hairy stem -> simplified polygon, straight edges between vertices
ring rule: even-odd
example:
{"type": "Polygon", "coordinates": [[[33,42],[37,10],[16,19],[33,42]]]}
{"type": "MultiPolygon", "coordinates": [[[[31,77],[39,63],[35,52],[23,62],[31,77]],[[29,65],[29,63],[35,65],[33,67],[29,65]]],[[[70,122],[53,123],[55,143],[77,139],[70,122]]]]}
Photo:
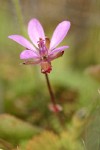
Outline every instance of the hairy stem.
{"type": "MultiPolygon", "coordinates": [[[[55,109],[57,105],[54,94],[50,84],[49,78],[47,73],[45,73],[45,76],[47,84],[48,89],[51,99],[52,105],[53,103],[53,105],[55,109]]],[[[64,127],[64,123],[59,111],[60,110],[56,111],[55,110],[55,114],[59,121],[61,126],[64,127]]]]}
{"type": "Polygon", "coordinates": [[[46,80],[49,92],[51,99],[52,102],[55,107],[56,103],[55,99],[54,94],[51,87],[48,75],[49,74],[45,73],[46,80]]]}

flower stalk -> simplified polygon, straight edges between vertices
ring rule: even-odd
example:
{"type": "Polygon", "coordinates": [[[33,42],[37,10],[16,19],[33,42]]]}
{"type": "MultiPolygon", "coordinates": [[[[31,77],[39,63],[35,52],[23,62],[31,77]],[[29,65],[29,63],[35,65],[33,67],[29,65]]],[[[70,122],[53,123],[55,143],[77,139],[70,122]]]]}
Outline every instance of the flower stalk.
{"type": "Polygon", "coordinates": [[[54,106],[56,105],[56,103],[53,91],[50,84],[49,78],[47,73],[45,73],[45,76],[47,84],[48,90],[50,95],[51,101],[54,106]]]}
{"type": "Polygon", "coordinates": [[[62,111],[62,107],[58,104],[56,102],[54,94],[51,86],[49,78],[47,73],[44,73],[45,75],[47,85],[50,96],[51,100],[51,104],[49,106],[50,110],[54,112],[54,113],[58,113],[58,112],[62,111]]]}
{"type": "Polygon", "coordinates": [[[58,119],[61,126],[64,127],[64,125],[63,120],[61,116],[60,111],[62,111],[62,107],[58,104],[56,102],[54,94],[51,86],[49,78],[47,73],[45,73],[45,76],[47,84],[48,90],[50,95],[51,101],[52,103],[50,107],[51,111],[55,113],[55,114],[58,119]]]}

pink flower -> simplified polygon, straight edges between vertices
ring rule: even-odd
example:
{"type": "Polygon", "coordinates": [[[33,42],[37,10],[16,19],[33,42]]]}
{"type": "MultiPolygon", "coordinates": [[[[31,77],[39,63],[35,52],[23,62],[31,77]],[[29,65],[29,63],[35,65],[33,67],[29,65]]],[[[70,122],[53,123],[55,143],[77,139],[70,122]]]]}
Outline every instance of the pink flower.
{"type": "Polygon", "coordinates": [[[20,59],[23,59],[24,61],[23,65],[24,64],[28,65],[29,64],[40,64],[41,66],[41,72],[44,73],[50,73],[51,69],[52,71],[51,61],[63,55],[64,50],[68,48],[68,46],[65,46],[57,47],[61,42],[67,34],[68,31],[70,27],[70,22],[68,21],[64,21],[58,24],[58,25],[55,30],[51,39],[51,41],[45,36],[44,31],[42,26],[38,20],[34,18],[35,19],[30,20],[28,26],[28,34],[32,43],[22,36],[20,35],[10,35],[9,38],[15,41],[26,48],[25,50],[21,52],[20,57],[20,59]]]}

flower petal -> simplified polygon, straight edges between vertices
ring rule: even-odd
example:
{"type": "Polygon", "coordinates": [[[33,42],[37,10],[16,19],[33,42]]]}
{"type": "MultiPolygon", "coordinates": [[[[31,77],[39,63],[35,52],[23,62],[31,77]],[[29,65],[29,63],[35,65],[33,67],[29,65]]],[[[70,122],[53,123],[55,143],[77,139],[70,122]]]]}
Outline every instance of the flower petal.
{"type": "Polygon", "coordinates": [[[38,47],[37,41],[38,43],[40,37],[41,38],[44,40],[45,40],[45,36],[44,31],[42,26],[38,20],[34,18],[35,19],[30,20],[29,24],[28,25],[28,33],[30,38],[35,46],[38,47]]]}
{"type": "Polygon", "coordinates": [[[62,56],[64,54],[64,50],[68,48],[68,46],[64,46],[57,48],[53,50],[53,51],[49,53],[49,61],[51,61],[62,56]]]}
{"type": "Polygon", "coordinates": [[[22,51],[20,55],[20,59],[31,59],[31,58],[35,59],[39,59],[40,58],[34,51],[30,50],[25,50],[23,51],[22,51]]]}
{"type": "Polygon", "coordinates": [[[51,40],[50,46],[50,50],[54,49],[64,38],[67,34],[68,31],[70,27],[70,22],[68,21],[64,21],[60,23],[59,23],[54,32],[51,40]]]}
{"type": "Polygon", "coordinates": [[[49,57],[49,61],[51,61],[60,57],[63,56],[64,52],[64,51],[56,53],[54,55],[50,55],[49,57]]]}
{"type": "Polygon", "coordinates": [[[35,48],[27,39],[22,36],[18,35],[11,35],[7,37],[15,41],[26,48],[33,50],[35,50],[35,48]]]}
{"type": "Polygon", "coordinates": [[[49,54],[50,55],[61,52],[70,47],[68,46],[62,46],[60,47],[59,47],[51,51],[49,54]]]}
{"type": "Polygon", "coordinates": [[[31,61],[27,60],[21,64],[26,65],[35,65],[40,63],[42,61],[40,60],[33,60],[31,61]]]}

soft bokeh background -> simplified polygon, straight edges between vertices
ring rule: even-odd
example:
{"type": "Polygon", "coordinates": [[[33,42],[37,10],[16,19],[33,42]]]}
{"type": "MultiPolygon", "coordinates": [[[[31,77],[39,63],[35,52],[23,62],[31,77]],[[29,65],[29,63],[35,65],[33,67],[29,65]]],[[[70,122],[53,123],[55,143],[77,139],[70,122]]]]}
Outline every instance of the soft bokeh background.
{"type": "Polygon", "coordinates": [[[0,0],[0,114],[0,148],[10,150],[17,146],[22,150],[24,149],[29,150],[40,150],[41,148],[45,150],[82,150],[84,149],[91,150],[97,147],[97,150],[99,150],[98,142],[94,141],[95,137],[99,142],[100,124],[100,120],[98,116],[100,115],[99,102],[100,97],[99,93],[100,73],[100,52],[99,48],[100,42],[100,1],[98,0],[58,0],[0,0]],[[67,36],[62,43],[70,46],[69,50],[64,53],[63,57],[59,58],[52,62],[53,70],[49,75],[51,82],[57,101],[63,107],[63,111],[60,114],[64,127],[63,129],[56,117],[48,108],[50,101],[49,94],[46,85],[44,75],[40,73],[40,66],[26,66],[20,65],[21,61],[19,58],[19,54],[24,48],[9,39],[8,40],[8,35],[15,34],[20,34],[28,38],[27,31],[27,26],[28,22],[31,18],[35,18],[39,19],[43,26],[48,37],[51,37],[54,30],[58,23],[64,20],[69,20],[72,24],[67,36]]]}

